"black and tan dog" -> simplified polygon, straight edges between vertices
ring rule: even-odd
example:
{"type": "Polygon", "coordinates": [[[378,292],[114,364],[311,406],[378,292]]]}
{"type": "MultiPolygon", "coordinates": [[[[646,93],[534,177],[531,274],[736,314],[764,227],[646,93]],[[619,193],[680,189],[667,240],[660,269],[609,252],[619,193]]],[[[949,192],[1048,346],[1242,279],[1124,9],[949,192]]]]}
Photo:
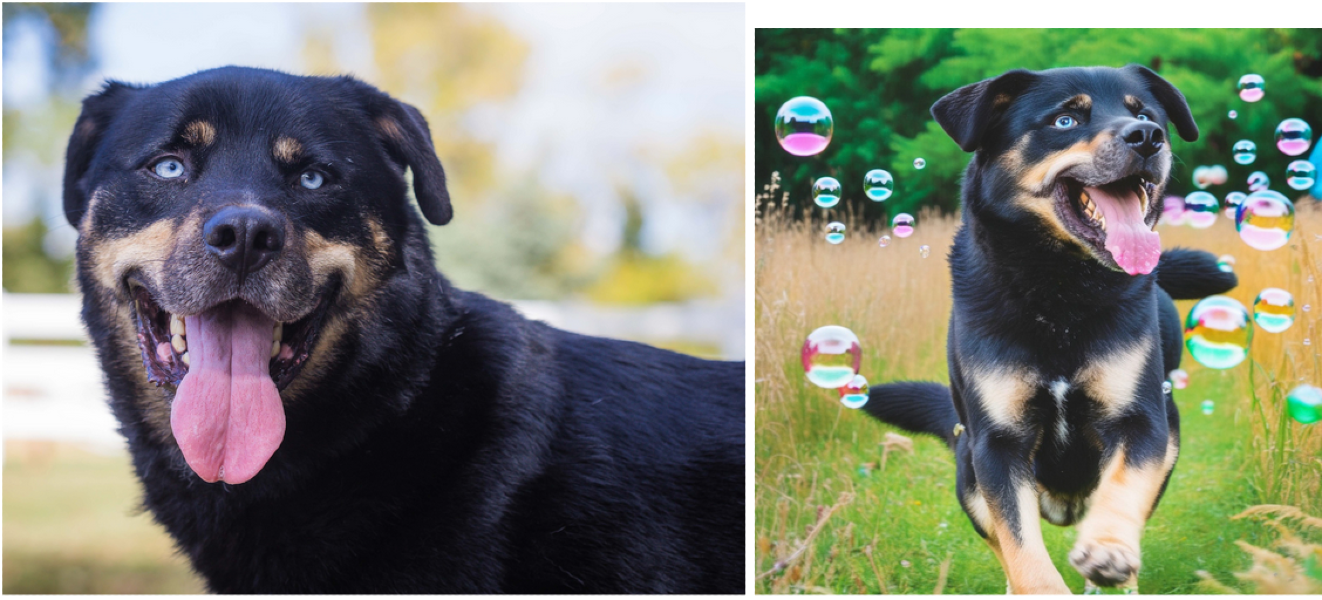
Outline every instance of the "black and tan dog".
{"type": "Polygon", "coordinates": [[[1012,591],[1019,593],[1069,593],[1043,545],[1039,516],[1056,525],[1077,524],[1077,541],[1068,559],[1090,584],[1136,589],[1142,530],[1163,492],[1179,452],[1178,412],[1163,382],[1181,358],[1181,328],[1172,298],[1195,298],[1226,291],[1236,285],[1235,275],[1219,271],[1211,254],[1185,250],[1161,251],[1155,228],[1172,159],[1168,123],[1187,141],[1199,135],[1181,92],[1146,67],[1133,65],[1123,68],[1068,68],[1034,72],[1019,70],[958,89],[931,107],[938,124],[966,151],[975,152],[964,177],[962,223],[949,254],[954,298],[948,337],[950,388],[931,383],[901,382],[873,388],[865,410],[885,422],[942,437],[956,453],[959,501],[1004,568],[1012,591]]]}
{"type": "Polygon", "coordinates": [[[452,218],[445,177],[420,112],[353,78],[315,78],[231,66],[148,87],[113,83],[86,100],[69,143],[64,195],[66,218],[78,229],[77,267],[84,314],[149,508],[216,592],[658,592],[741,593],[744,588],[744,365],[704,361],[638,344],[576,335],[526,320],[505,304],[453,288],[435,269],[423,222],[407,198],[406,169],[423,216],[437,226],[452,218]]]}

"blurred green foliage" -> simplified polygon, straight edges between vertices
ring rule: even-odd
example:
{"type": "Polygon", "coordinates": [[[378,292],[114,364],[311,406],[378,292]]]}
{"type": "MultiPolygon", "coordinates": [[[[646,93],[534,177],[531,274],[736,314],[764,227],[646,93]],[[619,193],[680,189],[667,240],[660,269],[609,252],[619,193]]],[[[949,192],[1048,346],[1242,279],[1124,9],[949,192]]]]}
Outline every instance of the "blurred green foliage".
{"type": "Polygon", "coordinates": [[[1316,127],[1322,123],[1322,30],[1316,29],[1057,29],[1035,30],[995,29],[757,29],[755,47],[755,181],[763,185],[778,170],[792,206],[809,206],[812,180],[829,174],[842,182],[845,194],[835,211],[851,207],[869,221],[931,205],[949,213],[959,207],[958,181],[969,159],[932,119],[928,109],[938,98],[962,86],[1017,68],[1036,70],[1070,66],[1121,66],[1132,63],[1148,65],[1177,86],[1188,100],[1202,134],[1198,142],[1177,141],[1173,147],[1177,157],[1169,192],[1179,196],[1193,190],[1191,172],[1198,165],[1223,164],[1231,174],[1226,184],[1208,189],[1220,198],[1232,190],[1244,190],[1247,174],[1260,169],[1273,178],[1273,188],[1283,190],[1285,166],[1294,159],[1275,150],[1273,136],[1276,125],[1285,118],[1299,117],[1316,127]],[[816,157],[794,157],[779,147],[772,124],[782,102],[799,95],[815,96],[830,107],[836,128],[830,146],[816,157]],[[874,168],[888,169],[895,178],[895,194],[883,204],[869,201],[862,195],[862,175],[874,168]],[[1256,103],[1241,102],[1234,90],[1240,75],[1257,72],[1265,78],[1266,98],[1256,103]],[[1238,166],[1230,157],[1230,147],[1239,139],[1253,139],[1260,151],[1256,163],[1238,166]],[[926,158],[926,169],[914,169],[913,159],[926,158]],[[1240,115],[1233,121],[1226,115],[1232,108],[1240,115]]]}
{"type": "Polygon", "coordinates": [[[19,293],[63,293],[71,290],[73,263],[72,259],[57,260],[44,253],[42,242],[47,230],[42,219],[33,219],[27,226],[5,228],[3,232],[3,289],[8,292],[19,293]]]}

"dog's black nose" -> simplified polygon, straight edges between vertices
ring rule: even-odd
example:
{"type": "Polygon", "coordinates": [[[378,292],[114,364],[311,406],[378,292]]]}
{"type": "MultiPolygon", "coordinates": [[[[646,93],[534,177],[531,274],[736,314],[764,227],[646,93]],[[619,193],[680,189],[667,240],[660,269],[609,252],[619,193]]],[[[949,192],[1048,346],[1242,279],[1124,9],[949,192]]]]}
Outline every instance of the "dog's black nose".
{"type": "Polygon", "coordinates": [[[1123,128],[1120,135],[1130,148],[1145,158],[1150,157],[1160,151],[1165,143],[1165,133],[1162,127],[1150,121],[1140,121],[1136,120],[1123,128]]]}
{"type": "Polygon", "coordinates": [[[253,206],[229,206],[220,210],[205,223],[203,234],[208,251],[229,269],[239,274],[240,278],[259,270],[280,253],[284,243],[284,231],[279,220],[266,210],[253,206]]]}

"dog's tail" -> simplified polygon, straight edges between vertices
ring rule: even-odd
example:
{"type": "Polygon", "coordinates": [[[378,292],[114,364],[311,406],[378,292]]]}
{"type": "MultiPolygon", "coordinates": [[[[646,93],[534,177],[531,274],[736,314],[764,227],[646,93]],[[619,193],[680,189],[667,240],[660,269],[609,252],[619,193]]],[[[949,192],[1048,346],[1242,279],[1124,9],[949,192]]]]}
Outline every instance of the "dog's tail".
{"type": "Polygon", "coordinates": [[[1209,252],[1180,248],[1175,248],[1162,252],[1156,271],[1158,285],[1174,299],[1200,299],[1211,295],[1224,293],[1234,288],[1238,283],[1236,275],[1232,272],[1221,270],[1217,264],[1217,258],[1209,252]]]}
{"type": "Polygon", "coordinates": [[[912,432],[931,434],[942,439],[953,449],[957,435],[956,430],[959,420],[949,389],[938,383],[902,381],[871,387],[868,401],[861,409],[884,422],[912,432]]]}

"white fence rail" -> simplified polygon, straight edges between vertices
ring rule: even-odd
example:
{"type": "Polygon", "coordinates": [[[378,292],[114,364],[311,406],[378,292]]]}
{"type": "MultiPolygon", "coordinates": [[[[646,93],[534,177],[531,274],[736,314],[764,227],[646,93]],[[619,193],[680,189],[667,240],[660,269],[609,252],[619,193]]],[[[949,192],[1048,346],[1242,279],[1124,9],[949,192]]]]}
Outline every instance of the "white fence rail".
{"type": "MultiPolygon", "coordinates": [[[[3,415],[5,439],[37,439],[75,442],[116,449],[122,446],[116,423],[107,406],[101,373],[91,346],[12,344],[12,340],[46,342],[86,340],[79,314],[81,307],[79,296],[69,294],[3,294],[3,415]]],[[[724,359],[744,359],[744,312],[742,302],[700,302],[632,308],[603,307],[584,303],[564,302],[518,301],[511,303],[526,316],[572,332],[662,344],[670,342],[696,343],[717,348],[724,359]]]]}

